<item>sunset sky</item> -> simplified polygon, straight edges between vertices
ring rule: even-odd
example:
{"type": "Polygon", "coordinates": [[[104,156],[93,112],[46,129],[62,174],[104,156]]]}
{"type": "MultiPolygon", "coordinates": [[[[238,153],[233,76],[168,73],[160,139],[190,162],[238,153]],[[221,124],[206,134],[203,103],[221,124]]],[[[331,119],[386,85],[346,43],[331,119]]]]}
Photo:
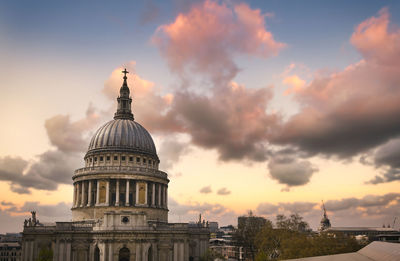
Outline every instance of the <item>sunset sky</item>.
{"type": "Polygon", "coordinates": [[[0,7],[0,233],[19,232],[30,210],[37,210],[40,221],[71,220],[72,180],[73,170],[84,166],[83,158],[92,134],[103,124],[112,119],[122,78],[121,70],[127,67],[135,119],[152,134],[161,162],[161,169],[169,173],[169,222],[186,222],[197,219],[199,212],[209,221],[218,221],[221,225],[236,224],[238,216],[250,211],[273,220],[277,214],[299,213],[316,229],[322,216],[321,199],[325,203],[332,226],[379,226],[391,224],[400,211],[400,1],[184,1],[63,1],[1,1],[0,7]]]}

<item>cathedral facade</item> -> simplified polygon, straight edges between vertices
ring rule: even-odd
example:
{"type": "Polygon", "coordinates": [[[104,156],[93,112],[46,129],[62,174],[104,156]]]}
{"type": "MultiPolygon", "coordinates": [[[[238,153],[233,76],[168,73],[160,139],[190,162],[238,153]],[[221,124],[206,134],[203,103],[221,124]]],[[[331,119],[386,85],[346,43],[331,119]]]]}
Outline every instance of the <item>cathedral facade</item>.
{"type": "Polygon", "coordinates": [[[148,131],[135,121],[131,109],[132,100],[127,82],[127,72],[125,68],[120,95],[117,99],[118,107],[113,119],[99,128],[91,139],[88,150],[84,158],[85,167],[76,170],[73,177],[73,191],[72,222],[57,222],[53,224],[42,224],[36,218],[36,213],[32,211],[32,217],[24,223],[22,246],[22,261],[33,261],[46,254],[51,255],[54,261],[154,261],[175,261],[198,260],[208,250],[209,230],[204,222],[200,221],[192,226],[186,223],[168,223],[168,185],[169,181],[167,173],[159,170],[159,160],[153,140],[148,131]]]}

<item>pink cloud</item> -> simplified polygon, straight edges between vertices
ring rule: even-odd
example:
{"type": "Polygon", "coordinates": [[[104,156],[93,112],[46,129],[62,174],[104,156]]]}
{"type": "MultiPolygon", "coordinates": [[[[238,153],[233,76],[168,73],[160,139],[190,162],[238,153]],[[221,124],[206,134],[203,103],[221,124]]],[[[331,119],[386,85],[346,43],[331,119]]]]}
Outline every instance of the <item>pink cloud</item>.
{"type": "Polygon", "coordinates": [[[172,71],[176,72],[183,76],[188,67],[192,70],[210,75],[214,82],[229,82],[236,74],[238,69],[233,60],[235,54],[245,54],[267,58],[278,54],[278,52],[286,45],[276,41],[271,33],[265,29],[265,17],[259,9],[254,10],[244,3],[229,5],[225,3],[220,4],[215,1],[208,0],[200,4],[195,5],[186,13],[182,13],[178,15],[173,23],[162,25],[158,28],[151,41],[159,47],[161,52],[166,58],[172,71]]]}
{"type": "Polygon", "coordinates": [[[295,75],[290,75],[284,78],[282,82],[285,84],[290,86],[290,88],[285,91],[286,96],[288,94],[299,92],[300,92],[305,85],[306,84],[305,80],[301,79],[299,76],[294,74],[295,75]]]}
{"type": "Polygon", "coordinates": [[[281,128],[276,130],[276,134],[272,139],[277,143],[295,145],[312,154],[319,153],[330,155],[336,155],[345,157],[354,155],[383,143],[389,139],[400,134],[400,56],[400,31],[389,31],[389,15],[387,9],[382,9],[377,16],[368,19],[357,26],[350,40],[363,56],[363,60],[346,68],[342,71],[325,76],[318,76],[308,85],[298,91],[294,97],[301,105],[301,111],[289,119],[281,128]]]}
{"type": "Polygon", "coordinates": [[[361,52],[365,59],[371,60],[383,65],[383,64],[390,65],[397,65],[400,57],[400,49],[399,45],[400,41],[400,31],[397,27],[390,30],[389,25],[389,20],[390,16],[387,8],[384,8],[379,11],[379,16],[369,18],[357,26],[351,38],[351,43],[361,52]]]}

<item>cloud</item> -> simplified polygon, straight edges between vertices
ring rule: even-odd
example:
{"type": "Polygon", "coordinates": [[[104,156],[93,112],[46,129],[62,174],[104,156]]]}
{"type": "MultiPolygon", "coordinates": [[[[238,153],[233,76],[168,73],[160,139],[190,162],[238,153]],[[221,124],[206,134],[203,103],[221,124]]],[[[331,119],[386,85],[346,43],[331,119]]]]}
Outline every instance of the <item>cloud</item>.
{"type": "Polygon", "coordinates": [[[189,144],[186,142],[180,142],[176,136],[169,136],[167,137],[163,137],[163,140],[160,146],[159,154],[161,161],[160,169],[161,168],[166,170],[170,170],[174,164],[175,164],[180,161],[181,156],[186,154],[190,152],[189,144]]]}
{"type": "Polygon", "coordinates": [[[132,100],[132,110],[136,121],[140,122],[143,126],[151,132],[178,133],[182,131],[181,126],[177,123],[175,118],[168,112],[170,106],[174,99],[174,94],[169,93],[162,95],[160,89],[156,88],[154,83],[141,77],[135,73],[136,61],[131,61],[113,70],[113,71],[106,81],[102,92],[112,101],[114,106],[109,109],[109,114],[111,115],[115,112],[117,104],[116,102],[116,98],[122,85],[122,76],[121,72],[125,67],[129,72],[127,82],[131,92],[132,100]]]}
{"type": "Polygon", "coordinates": [[[365,208],[377,207],[382,208],[386,207],[390,205],[390,203],[395,202],[400,203],[400,193],[390,193],[380,196],[372,195],[368,195],[360,199],[354,198],[347,198],[339,200],[330,200],[325,203],[326,208],[330,211],[336,211],[352,209],[360,207],[365,208]]]}
{"type": "Polygon", "coordinates": [[[86,134],[96,125],[100,117],[95,111],[93,107],[89,106],[84,118],[76,121],[71,121],[68,115],[56,115],[46,120],[45,126],[50,142],[57,149],[49,150],[37,156],[35,159],[28,161],[19,157],[12,157],[8,156],[0,158],[0,180],[9,182],[11,191],[20,194],[31,194],[31,189],[48,190],[53,191],[57,189],[59,184],[71,184],[74,171],[82,163],[82,152],[86,151],[88,142],[88,138],[86,134]]]}
{"type": "Polygon", "coordinates": [[[388,141],[388,142],[377,148],[373,155],[373,160],[376,167],[382,169],[383,174],[377,175],[371,180],[367,183],[376,184],[400,180],[400,165],[399,161],[400,153],[400,138],[395,138],[397,139],[392,139],[388,141]]]}
{"type": "Polygon", "coordinates": [[[229,86],[225,87],[221,90],[214,89],[211,96],[201,95],[189,92],[182,92],[176,93],[170,113],[181,125],[184,132],[190,135],[192,144],[208,149],[215,149],[219,152],[220,159],[225,161],[232,160],[249,159],[257,161],[263,161],[267,158],[268,150],[266,146],[267,136],[271,128],[275,125],[279,118],[277,115],[266,113],[267,105],[272,96],[270,88],[249,89],[237,84],[233,83],[229,86]]]}
{"type": "MultiPolygon", "coordinates": [[[[145,80],[134,74],[135,62],[130,62],[125,65],[132,74],[128,79],[128,84],[131,88],[131,92],[133,99],[133,112],[136,120],[152,133],[165,135],[188,134],[190,139],[190,144],[209,149],[216,149],[220,155],[220,159],[225,161],[247,159],[258,161],[265,161],[268,155],[267,142],[268,133],[279,121],[279,116],[273,113],[267,113],[267,107],[272,97],[272,91],[270,87],[260,88],[247,88],[234,82],[227,85],[212,89],[209,94],[201,94],[187,90],[182,90],[161,95],[161,90],[156,88],[152,82],[145,80]]],[[[121,67],[114,70],[107,82],[103,91],[106,95],[114,100],[121,85],[121,67]]],[[[174,145],[180,149],[181,154],[188,152],[181,141],[174,145]]],[[[167,160],[167,167],[172,162],[167,160]]]]}
{"type": "Polygon", "coordinates": [[[212,81],[220,83],[227,83],[235,76],[239,69],[233,60],[235,54],[243,54],[266,58],[276,55],[286,45],[275,40],[271,32],[265,30],[265,17],[258,8],[254,10],[244,3],[237,3],[233,4],[224,2],[220,4],[216,1],[207,0],[201,3],[195,4],[187,13],[180,13],[172,23],[161,25],[154,34],[152,41],[159,48],[162,55],[167,59],[170,69],[175,72],[184,77],[187,70],[192,71],[210,76],[212,81]]]}
{"type": "Polygon", "coordinates": [[[231,209],[227,208],[220,204],[198,203],[199,202],[181,203],[177,202],[174,198],[168,198],[170,212],[169,213],[169,220],[173,222],[183,222],[198,221],[199,214],[208,221],[218,221],[220,225],[222,224],[226,225],[230,224],[234,224],[237,222],[237,218],[238,214],[231,209]]]}
{"type": "Polygon", "coordinates": [[[285,77],[282,82],[285,84],[290,86],[290,88],[285,91],[285,94],[295,93],[301,91],[301,89],[305,86],[306,82],[297,75],[292,75],[285,77]]]}
{"type": "Polygon", "coordinates": [[[219,195],[227,195],[231,194],[231,190],[230,192],[227,188],[224,187],[220,189],[217,191],[218,196],[219,195]]]}
{"type": "Polygon", "coordinates": [[[48,151],[38,156],[38,160],[28,165],[28,162],[20,158],[14,158],[7,156],[0,159],[0,180],[10,182],[10,188],[13,192],[21,194],[30,194],[30,188],[45,190],[56,190],[59,184],[70,184],[74,169],[79,163],[81,161],[77,156],[66,154],[57,150],[53,151],[48,151]]]}
{"type": "MultiPolygon", "coordinates": [[[[367,195],[361,198],[344,198],[337,200],[329,200],[324,203],[327,210],[332,226],[337,227],[345,226],[356,227],[368,226],[379,227],[384,223],[392,225],[393,218],[400,215],[400,193],[388,193],[383,195],[367,195]]],[[[304,217],[305,221],[309,222],[314,229],[318,228],[321,219],[323,215],[322,209],[319,203],[313,202],[296,202],[284,203],[282,202],[274,204],[267,202],[259,204],[256,210],[257,214],[272,219],[279,214],[291,215],[289,214],[297,213],[304,217]]]]}
{"type": "Polygon", "coordinates": [[[9,208],[4,209],[0,209],[0,233],[22,232],[24,219],[31,217],[30,211],[34,210],[37,212],[37,216],[41,223],[46,222],[64,221],[68,221],[72,218],[70,209],[71,207],[71,203],[60,202],[56,204],[42,204],[38,202],[25,202],[22,206],[18,206],[18,205],[12,202],[7,202],[6,206],[9,208]]]}
{"type": "Polygon", "coordinates": [[[309,202],[293,202],[289,203],[279,203],[275,204],[267,203],[261,203],[257,206],[256,212],[261,215],[267,215],[288,214],[293,214],[295,213],[304,214],[313,210],[317,203],[309,202]]]}
{"type": "Polygon", "coordinates": [[[206,186],[202,188],[201,188],[199,192],[204,194],[208,194],[212,192],[211,186],[206,186]]]}
{"type": "Polygon", "coordinates": [[[389,15],[387,9],[382,9],[378,16],[368,19],[357,26],[351,38],[351,42],[364,58],[360,62],[348,66],[345,70],[327,75],[317,74],[312,82],[295,93],[294,97],[299,102],[301,109],[279,128],[275,132],[271,137],[271,141],[276,144],[288,144],[296,146],[310,155],[320,154],[328,156],[337,156],[341,158],[348,158],[375,147],[400,134],[400,102],[400,41],[400,30],[389,31],[389,15]]]}
{"type": "Polygon", "coordinates": [[[45,127],[50,141],[52,145],[56,146],[60,151],[67,152],[83,152],[87,150],[88,140],[84,135],[86,132],[94,127],[98,124],[99,116],[90,104],[86,112],[86,117],[80,120],[72,122],[70,120],[70,115],[57,115],[50,118],[45,121],[45,127]]]}
{"type": "Polygon", "coordinates": [[[270,176],[281,184],[287,185],[287,190],[293,186],[299,186],[307,184],[314,172],[319,170],[314,166],[307,160],[299,161],[296,157],[286,155],[282,156],[276,155],[269,160],[268,167],[270,176]]]}

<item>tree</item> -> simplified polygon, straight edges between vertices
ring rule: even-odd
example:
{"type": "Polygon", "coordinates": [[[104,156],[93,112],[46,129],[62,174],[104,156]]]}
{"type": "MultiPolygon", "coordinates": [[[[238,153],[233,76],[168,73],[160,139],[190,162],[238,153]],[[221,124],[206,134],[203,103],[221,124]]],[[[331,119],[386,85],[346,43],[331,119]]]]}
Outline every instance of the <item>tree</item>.
{"type": "Polygon", "coordinates": [[[329,233],[313,234],[307,223],[303,219],[300,215],[294,214],[288,218],[283,215],[278,215],[277,217],[276,228],[267,225],[256,235],[255,244],[258,251],[256,257],[256,261],[287,259],[326,255],[353,252],[359,250],[362,246],[354,238],[345,236],[344,234],[335,234],[329,233]]]}
{"type": "Polygon", "coordinates": [[[303,219],[300,215],[296,213],[297,214],[291,214],[289,218],[283,215],[277,215],[276,219],[277,219],[276,223],[276,227],[280,229],[285,229],[293,231],[303,232],[306,233],[310,232],[311,230],[307,222],[303,221],[303,219]]]}
{"type": "Polygon", "coordinates": [[[250,211],[248,216],[242,216],[238,218],[238,228],[234,236],[234,240],[235,240],[238,246],[242,246],[244,253],[244,257],[249,259],[254,260],[255,256],[257,252],[257,249],[255,245],[255,240],[256,236],[263,227],[267,224],[272,227],[272,222],[262,217],[253,216],[252,212],[250,211]]]}

